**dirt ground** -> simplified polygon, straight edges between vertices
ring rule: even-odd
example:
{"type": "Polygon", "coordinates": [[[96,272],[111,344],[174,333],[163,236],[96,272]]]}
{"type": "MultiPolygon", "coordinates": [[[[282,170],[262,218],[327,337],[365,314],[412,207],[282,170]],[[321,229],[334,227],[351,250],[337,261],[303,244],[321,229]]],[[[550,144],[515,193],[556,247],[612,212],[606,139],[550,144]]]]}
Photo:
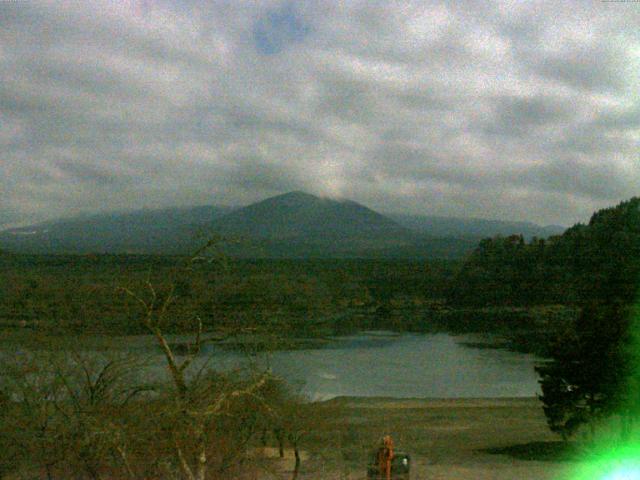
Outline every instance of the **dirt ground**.
{"type": "MultiPolygon", "coordinates": [[[[549,432],[539,401],[535,398],[513,399],[488,399],[416,400],[344,398],[331,401],[336,413],[325,426],[327,435],[315,441],[334,442],[337,455],[312,458],[303,462],[300,479],[362,479],[366,477],[367,453],[383,434],[393,435],[397,450],[409,453],[412,458],[412,480],[468,479],[523,480],[527,479],[546,480],[567,478],[573,464],[562,456],[563,445],[557,436],[549,432]]],[[[292,458],[285,458],[281,463],[281,478],[287,478],[293,464],[292,458]]]]}

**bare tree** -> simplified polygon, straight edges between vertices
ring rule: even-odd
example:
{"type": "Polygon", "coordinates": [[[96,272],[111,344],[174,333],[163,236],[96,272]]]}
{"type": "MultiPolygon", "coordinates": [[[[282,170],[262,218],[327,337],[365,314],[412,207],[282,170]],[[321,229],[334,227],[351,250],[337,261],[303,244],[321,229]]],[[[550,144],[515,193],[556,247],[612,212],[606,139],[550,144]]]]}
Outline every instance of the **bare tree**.
{"type": "MultiPolygon", "coordinates": [[[[129,357],[100,356],[93,352],[82,353],[72,350],[65,349],[57,352],[35,351],[25,353],[10,363],[5,363],[6,372],[3,379],[3,388],[9,392],[12,415],[3,422],[3,437],[10,439],[15,465],[28,471],[34,468],[43,470],[46,478],[53,479],[58,474],[67,476],[72,472],[83,471],[89,478],[98,479],[104,467],[115,468],[108,463],[112,452],[121,456],[126,450],[121,420],[128,418],[127,405],[148,388],[132,380],[132,373],[138,371],[140,363],[129,357]]],[[[131,469],[125,454],[122,463],[126,469],[131,469]]]]}
{"type": "MultiPolygon", "coordinates": [[[[167,338],[164,329],[171,320],[172,307],[176,301],[176,280],[172,282],[161,294],[151,281],[147,281],[143,295],[122,287],[123,292],[137,302],[141,309],[141,320],[143,325],[154,337],[163,354],[165,362],[173,387],[172,391],[173,410],[170,414],[177,427],[171,437],[174,449],[183,477],[189,480],[206,480],[210,466],[209,447],[212,442],[211,435],[215,428],[214,421],[223,416],[228,415],[235,403],[248,398],[268,409],[268,406],[260,393],[270,377],[268,371],[258,375],[243,383],[232,385],[228,382],[212,381],[211,376],[204,375],[206,364],[198,369],[193,368],[195,360],[201,352],[203,343],[203,323],[199,316],[192,317],[195,332],[183,356],[177,355],[167,338]]],[[[202,254],[214,242],[211,242],[195,254],[180,273],[184,275],[193,272],[194,263],[202,258],[202,254]]],[[[218,466],[225,468],[229,461],[218,466]]]]}

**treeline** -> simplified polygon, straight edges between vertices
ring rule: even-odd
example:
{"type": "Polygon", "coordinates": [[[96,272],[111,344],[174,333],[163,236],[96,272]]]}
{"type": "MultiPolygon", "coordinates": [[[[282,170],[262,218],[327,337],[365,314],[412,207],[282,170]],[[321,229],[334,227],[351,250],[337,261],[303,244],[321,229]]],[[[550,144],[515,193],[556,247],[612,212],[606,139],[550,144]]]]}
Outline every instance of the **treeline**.
{"type": "Polygon", "coordinates": [[[636,305],[640,276],[640,198],[635,198],[595,213],[587,225],[577,224],[560,236],[528,242],[517,236],[484,240],[460,269],[453,282],[448,297],[450,302],[478,306],[528,306],[546,304],[574,305],[579,314],[554,335],[549,345],[549,360],[538,365],[544,409],[550,428],[567,439],[583,425],[590,425],[591,438],[595,438],[596,426],[612,417],[618,417],[622,440],[627,442],[640,415],[640,356],[640,311],[636,305]]]}
{"type": "Polygon", "coordinates": [[[628,304],[634,299],[640,274],[640,198],[633,198],[614,207],[601,210],[594,214],[587,225],[578,224],[567,230],[564,234],[546,239],[533,239],[528,243],[520,236],[499,237],[483,240],[462,266],[452,282],[447,298],[450,303],[456,305],[491,306],[523,306],[557,304],[580,305],[586,302],[619,300],[628,304]]]}
{"type": "MultiPolygon", "coordinates": [[[[289,332],[305,335],[321,329],[346,327],[363,315],[383,314],[400,306],[411,307],[444,297],[447,284],[455,268],[455,263],[444,261],[334,260],[236,260],[213,257],[203,258],[192,265],[189,276],[172,274],[185,258],[171,256],[103,255],[64,256],[0,255],[0,274],[4,281],[0,283],[0,327],[17,328],[64,333],[90,332],[116,334],[142,333],[132,300],[120,294],[118,288],[143,284],[150,281],[161,288],[168,288],[168,278],[174,278],[178,309],[199,315],[207,330],[237,327],[286,325],[289,332]]],[[[171,325],[171,333],[179,333],[185,329],[179,322],[171,325]]]]}

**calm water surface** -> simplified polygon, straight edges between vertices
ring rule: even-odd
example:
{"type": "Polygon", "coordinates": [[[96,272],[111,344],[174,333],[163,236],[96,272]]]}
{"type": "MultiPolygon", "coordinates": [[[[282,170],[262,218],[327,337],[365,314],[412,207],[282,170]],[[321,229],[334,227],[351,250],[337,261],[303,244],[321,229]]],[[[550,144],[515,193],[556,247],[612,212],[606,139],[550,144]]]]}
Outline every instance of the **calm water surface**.
{"type": "MultiPolygon", "coordinates": [[[[464,343],[478,338],[442,334],[398,334],[375,332],[364,333],[336,339],[325,347],[272,353],[266,360],[275,372],[290,380],[304,393],[314,399],[326,399],[338,396],[451,398],[478,397],[520,397],[533,396],[540,391],[534,370],[535,356],[496,349],[468,347],[464,343]]],[[[232,367],[242,360],[240,355],[211,348],[208,352],[213,355],[213,363],[232,367]]]]}
{"type": "MultiPolygon", "coordinates": [[[[491,348],[477,348],[464,344],[480,340],[477,336],[455,336],[447,334],[414,334],[386,332],[363,332],[355,335],[334,338],[315,347],[286,351],[279,351],[259,356],[258,361],[271,367],[274,372],[283,376],[300,392],[315,400],[332,398],[337,396],[451,398],[488,397],[528,397],[540,393],[534,368],[535,356],[491,348]]],[[[95,338],[92,342],[84,341],[81,348],[86,351],[95,351],[97,355],[103,355],[106,350],[142,356],[145,364],[141,374],[147,379],[166,379],[167,373],[163,357],[151,336],[95,338]]],[[[221,370],[231,369],[247,364],[248,356],[209,343],[193,366],[196,370],[206,362],[210,367],[221,370]]],[[[0,346],[1,353],[14,356],[21,348],[14,344],[10,347],[0,346]]],[[[172,341],[178,343],[186,342],[186,337],[173,336],[172,341]]]]}

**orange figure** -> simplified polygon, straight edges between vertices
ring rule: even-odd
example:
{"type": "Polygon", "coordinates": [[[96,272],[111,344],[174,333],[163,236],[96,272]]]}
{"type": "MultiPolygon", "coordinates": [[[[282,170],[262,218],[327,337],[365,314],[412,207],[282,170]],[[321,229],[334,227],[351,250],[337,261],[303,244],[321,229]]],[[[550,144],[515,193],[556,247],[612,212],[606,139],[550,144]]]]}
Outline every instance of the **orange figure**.
{"type": "Polygon", "coordinates": [[[378,451],[378,463],[380,470],[380,479],[391,480],[391,468],[392,462],[394,455],[394,447],[392,438],[389,435],[385,435],[382,440],[382,444],[378,451]]]}

